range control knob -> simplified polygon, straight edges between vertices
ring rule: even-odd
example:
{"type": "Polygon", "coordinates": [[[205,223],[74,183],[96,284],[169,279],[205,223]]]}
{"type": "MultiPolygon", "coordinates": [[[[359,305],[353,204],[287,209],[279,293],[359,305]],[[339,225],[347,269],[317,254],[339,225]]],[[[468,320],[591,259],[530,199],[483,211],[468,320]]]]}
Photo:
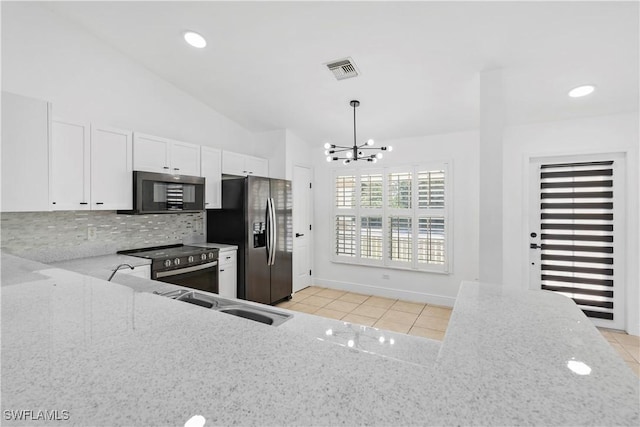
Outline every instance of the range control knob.
{"type": "Polygon", "coordinates": [[[174,264],[177,265],[181,264],[180,263],[180,259],[179,258],[175,258],[174,260],[174,264]]]}
{"type": "Polygon", "coordinates": [[[214,259],[215,256],[213,252],[211,252],[208,254],[208,258],[210,259],[214,259]]]}
{"type": "Polygon", "coordinates": [[[166,267],[170,267],[171,265],[171,260],[168,259],[164,261],[164,266],[166,267]]]}
{"type": "Polygon", "coordinates": [[[203,253],[204,254],[201,254],[200,258],[202,259],[200,260],[204,260],[203,261],[207,259],[207,255],[203,253]]]}
{"type": "Polygon", "coordinates": [[[189,256],[188,258],[188,262],[190,263],[194,262],[194,256],[189,256]]]}

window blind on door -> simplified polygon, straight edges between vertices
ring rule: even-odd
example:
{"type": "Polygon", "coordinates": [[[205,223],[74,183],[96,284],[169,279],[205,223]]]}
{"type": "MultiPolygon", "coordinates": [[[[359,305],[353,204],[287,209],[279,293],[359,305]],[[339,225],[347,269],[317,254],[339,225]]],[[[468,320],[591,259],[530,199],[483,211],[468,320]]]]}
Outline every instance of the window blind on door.
{"type": "Polygon", "coordinates": [[[557,292],[572,298],[588,317],[613,320],[614,271],[613,180],[613,161],[586,162],[542,165],[540,175],[541,265],[541,289],[557,292]]]}

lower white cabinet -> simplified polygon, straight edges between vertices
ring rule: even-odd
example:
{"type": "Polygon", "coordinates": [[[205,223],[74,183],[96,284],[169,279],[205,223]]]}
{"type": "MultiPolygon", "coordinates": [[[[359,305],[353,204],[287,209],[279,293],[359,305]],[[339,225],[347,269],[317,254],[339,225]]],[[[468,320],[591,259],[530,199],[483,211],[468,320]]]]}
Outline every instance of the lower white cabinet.
{"type": "Polygon", "coordinates": [[[219,289],[218,294],[223,297],[236,298],[237,296],[237,250],[233,249],[234,250],[220,250],[218,257],[218,267],[219,273],[218,282],[219,280],[218,287],[219,289]]]}

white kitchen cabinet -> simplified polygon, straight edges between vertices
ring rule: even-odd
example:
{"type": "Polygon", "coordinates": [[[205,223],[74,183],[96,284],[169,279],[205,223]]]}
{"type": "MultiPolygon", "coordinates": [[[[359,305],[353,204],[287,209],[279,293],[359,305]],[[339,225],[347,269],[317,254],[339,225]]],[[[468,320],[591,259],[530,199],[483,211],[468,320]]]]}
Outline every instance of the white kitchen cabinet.
{"type": "Polygon", "coordinates": [[[221,165],[222,153],[219,149],[203,146],[201,148],[201,174],[205,179],[205,208],[210,209],[214,209],[221,208],[221,165]]]}
{"type": "Polygon", "coordinates": [[[132,181],[133,161],[132,163],[133,151],[132,132],[108,127],[91,125],[91,198],[91,210],[128,210],[133,208],[132,181]]]}
{"type": "Polygon", "coordinates": [[[218,285],[219,290],[218,293],[221,297],[237,298],[237,252],[236,248],[231,250],[220,250],[218,257],[218,272],[219,270],[218,285]]]}
{"type": "Polygon", "coordinates": [[[266,159],[228,151],[224,151],[222,158],[222,173],[225,174],[245,176],[250,175],[268,177],[268,160],[266,159]]]}
{"type": "Polygon", "coordinates": [[[52,122],[51,163],[51,209],[56,210],[90,210],[90,128],[88,124],[71,122],[55,119],[52,122]]]}
{"type": "Polygon", "coordinates": [[[133,162],[134,170],[146,171],[160,173],[172,173],[184,175],[200,176],[200,146],[183,142],[168,139],[139,133],[135,132],[134,135],[133,151],[134,149],[133,162]]]}
{"type": "Polygon", "coordinates": [[[51,209],[56,210],[105,210],[132,209],[132,132],[102,126],[71,122],[55,119],[52,124],[51,165],[51,209]]]}
{"type": "Polygon", "coordinates": [[[171,169],[172,173],[176,173],[182,175],[201,176],[201,147],[198,145],[188,143],[173,141],[170,146],[171,150],[171,154],[170,158],[171,162],[171,169]]]}
{"type": "Polygon", "coordinates": [[[1,192],[2,212],[50,211],[49,198],[50,166],[49,162],[51,106],[48,102],[6,92],[2,92],[1,170],[2,187],[1,192]]]}

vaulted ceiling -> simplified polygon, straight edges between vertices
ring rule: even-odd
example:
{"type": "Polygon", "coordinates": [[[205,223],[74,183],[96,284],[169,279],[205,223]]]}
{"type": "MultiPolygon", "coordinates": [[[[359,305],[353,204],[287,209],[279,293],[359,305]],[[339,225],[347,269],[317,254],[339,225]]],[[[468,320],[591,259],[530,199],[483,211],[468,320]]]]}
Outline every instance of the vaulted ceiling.
{"type": "Polygon", "coordinates": [[[179,88],[252,131],[288,128],[314,144],[329,139],[348,142],[352,129],[351,99],[359,99],[358,132],[363,138],[387,139],[473,129],[477,128],[479,117],[479,72],[497,67],[503,70],[508,124],[518,124],[638,110],[639,41],[638,2],[599,2],[335,2],[97,2],[46,2],[44,6],[66,17],[179,88]],[[324,63],[351,56],[362,75],[338,82],[324,63]],[[199,50],[186,45],[181,36],[187,28],[203,34],[209,45],[199,50]],[[587,98],[571,99],[566,94],[572,87],[586,83],[597,84],[597,92],[587,98]]]}

